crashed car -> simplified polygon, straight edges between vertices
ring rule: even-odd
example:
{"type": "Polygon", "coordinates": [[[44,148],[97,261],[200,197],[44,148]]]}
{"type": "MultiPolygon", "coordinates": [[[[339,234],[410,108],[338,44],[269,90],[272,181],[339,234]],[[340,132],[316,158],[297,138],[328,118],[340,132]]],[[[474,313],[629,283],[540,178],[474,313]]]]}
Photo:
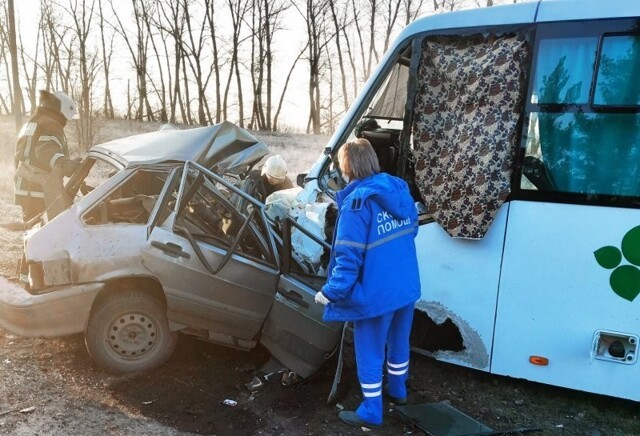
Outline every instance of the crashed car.
{"type": "Polygon", "coordinates": [[[301,227],[294,219],[269,219],[262,204],[241,189],[243,177],[267,154],[267,147],[242,128],[226,123],[187,130],[166,130],[118,139],[92,148],[79,171],[69,181],[65,189],[75,203],[41,228],[33,229],[25,236],[24,255],[25,287],[6,282],[0,286],[0,326],[22,336],[49,337],[83,333],[89,354],[100,367],[119,373],[152,369],[164,363],[174,351],[178,332],[245,351],[261,343],[282,364],[304,378],[314,373],[332,354],[339,340],[341,325],[322,323],[322,307],[314,303],[314,296],[323,282],[292,249],[292,235],[317,244],[318,250],[326,249],[326,242],[301,227]]]}

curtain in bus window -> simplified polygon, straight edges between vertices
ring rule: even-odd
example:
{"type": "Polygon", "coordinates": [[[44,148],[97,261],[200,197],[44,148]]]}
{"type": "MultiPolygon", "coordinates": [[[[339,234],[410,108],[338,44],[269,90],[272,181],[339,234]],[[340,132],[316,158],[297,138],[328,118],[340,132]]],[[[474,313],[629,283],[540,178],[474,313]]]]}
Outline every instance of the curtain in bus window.
{"type": "Polygon", "coordinates": [[[583,37],[581,38],[563,38],[542,40],[539,45],[536,61],[534,87],[531,103],[546,104],[583,104],[588,103],[597,46],[597,37],[583,37]]]}
{"type": "Polygon", "coordinates": [[[640,105],[640,80],[638,76],[640,72],[640,36],[619,35],[621,36],[608,36],[603,38],[602,49],[596,83],[594,101],[594,105],[636,106],[640,105]]]}
{"type": "Polygon", "coordinates": [[[510,191],[510,183],[515,152],[516,127],[520,116],[525,82],[525,62],[528,57],[529,43],[519,35],[487,36],[476,35],[467,37],[441,37],[425,39],[418,68],[418,81],[414,108],[413,153],[415,160],[416,182],[429,213],[451,236],[475,239],[482,238],[510,191]]]}
{"type": "MultiPolygon", "coordinates": [[[[542,160],[547,169],[550,180],[550,189],[561,192],[588,194],[632,196],[640,196],[640,118],[639,114],[613,113],[582,113],[569,112],[565,113],[532,113],[531,120],[538,118],[539,127],[530,130],[529,141],[540,144],[542,160]]],[[[528,146],[527,155],[532,155],[528,146]]]]}
{"type": "MultiPolygon", "coordinates": [[[[564,105],[531,113],[527,139],[525,167],[530,156],[545,169],[549,181],[543,186],[534,185],[539,189],[562,192],[595,195],[640,196],[640,179],[636,176],[640,170],[640,114],[621,111],[621,107],[631,108],[640,104],[640,82],[636,77],[640,67],[640,36],[605,36],[603,40],[596,80],[592,107],[589,101],[589,89],[596,63],[597,38],[551,39],[541,42],[536,64],[536,79],[532,103],[564,105]],[[568,110],[564,104],[581,105],[582,110],[568,110]]],[[[533,189],[523,182],[523,189],[533,189]]]]}

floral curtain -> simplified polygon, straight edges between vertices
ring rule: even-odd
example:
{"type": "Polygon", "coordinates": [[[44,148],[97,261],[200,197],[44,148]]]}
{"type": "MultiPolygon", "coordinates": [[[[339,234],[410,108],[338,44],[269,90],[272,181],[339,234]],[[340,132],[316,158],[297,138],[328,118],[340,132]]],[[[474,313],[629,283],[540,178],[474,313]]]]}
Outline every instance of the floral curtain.
{"type": "Polygon", "coordinates": [[[483,237],[501,205],[510,193],[511,176],[517,142],[516,133],[525,91],[525,65],[528,59],[529,44],[522,35],[475,35],[466,37],[444,37],[428,38],[423,41],[421,58],[418,66],[413,129],[413,154],[415,159],[416,181],[428,211],[441,226],[453,237],[479,239],[483,237]]]}

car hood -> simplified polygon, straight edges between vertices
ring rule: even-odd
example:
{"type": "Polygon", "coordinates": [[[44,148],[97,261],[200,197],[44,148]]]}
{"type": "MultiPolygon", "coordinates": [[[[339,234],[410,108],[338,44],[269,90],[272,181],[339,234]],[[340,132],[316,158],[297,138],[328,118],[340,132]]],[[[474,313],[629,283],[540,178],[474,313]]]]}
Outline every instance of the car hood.
{"type": "Polygon", "coordinates": [[[90,154],[106,157],[122,168],[176,161],[178,162],[193,161],[207,168],[230,171],[256,162],[268,153],[267,146],[252,135],[246,130],[239,127],[230,122],[226,121],[216,125],[183,130],[163,130],[120,138],[92,147],[90,154]]]}

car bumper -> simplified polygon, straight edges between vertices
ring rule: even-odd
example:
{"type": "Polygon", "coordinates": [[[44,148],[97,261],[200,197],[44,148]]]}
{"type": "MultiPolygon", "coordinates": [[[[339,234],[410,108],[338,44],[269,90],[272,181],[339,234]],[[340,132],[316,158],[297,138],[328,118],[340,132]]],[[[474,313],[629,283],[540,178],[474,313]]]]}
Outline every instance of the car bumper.
{"type": "Polygon", "coordinates": [[[94,300],[100,290],[105,286],[101,283],[94,283],[78,285],[62,288],[46,294],[32,295],[18,285],[0,276],[0,327],[18,335],[30,337],[55,337],[83,332],[94,300]]]}

